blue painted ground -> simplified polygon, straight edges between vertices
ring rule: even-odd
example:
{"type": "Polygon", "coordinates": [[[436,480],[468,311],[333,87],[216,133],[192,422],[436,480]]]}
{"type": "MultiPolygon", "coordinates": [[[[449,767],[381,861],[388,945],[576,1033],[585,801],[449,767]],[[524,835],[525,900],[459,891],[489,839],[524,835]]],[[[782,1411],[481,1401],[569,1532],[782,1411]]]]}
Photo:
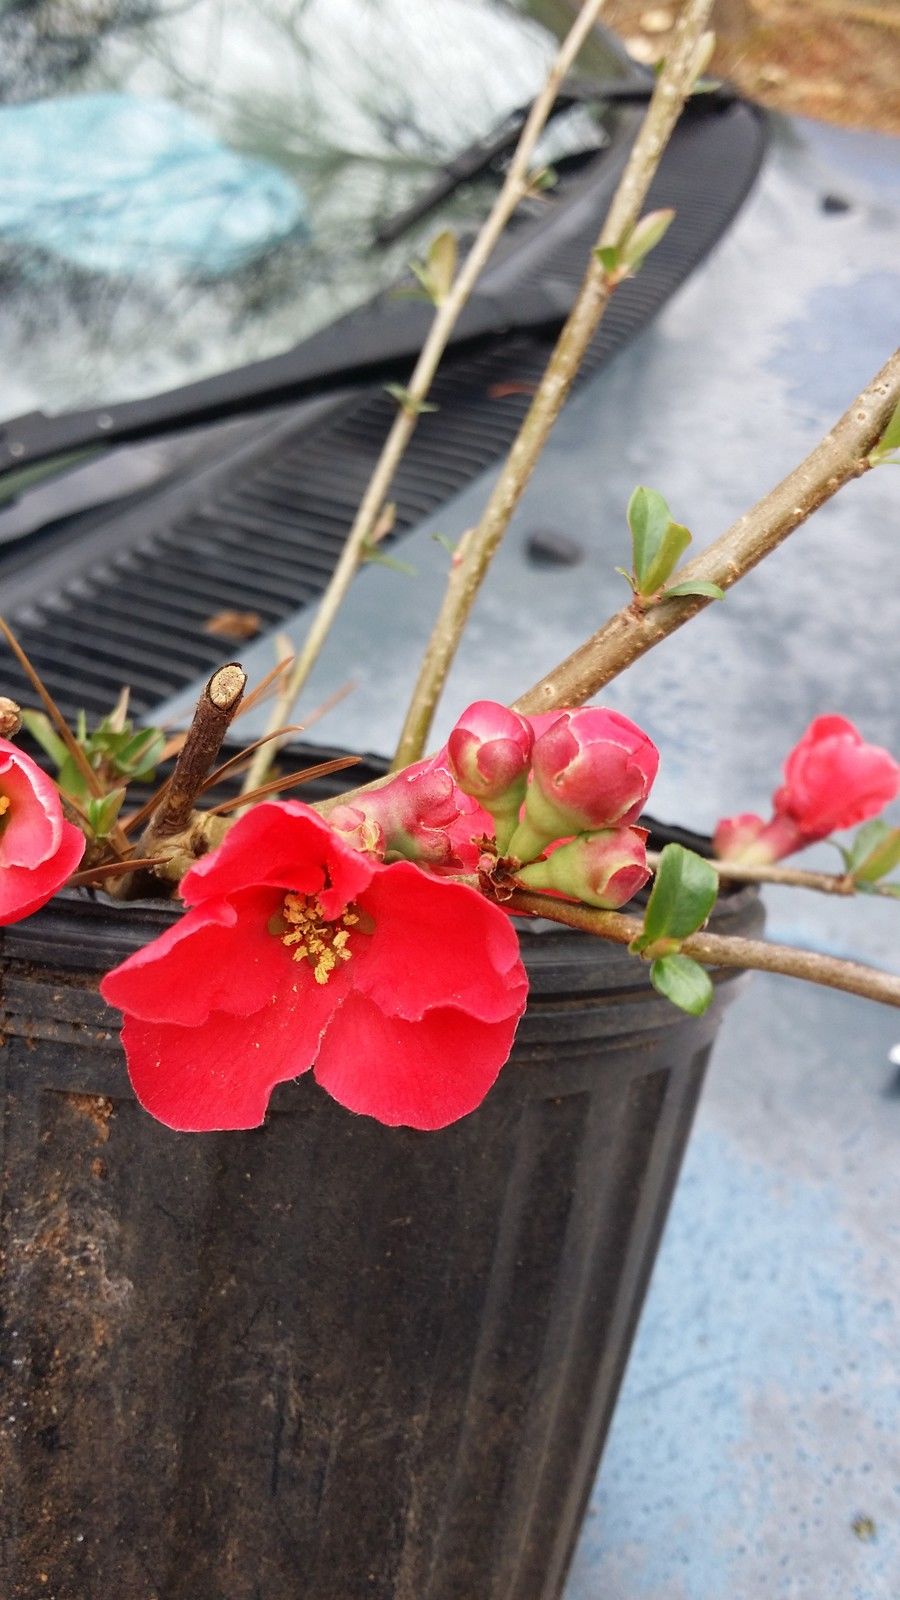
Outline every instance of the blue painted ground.
{"type": "Polygon", "coordinates": [[[898,1312],[900,1097],[887,1051],[900,1036],[900,1021],[886,1009],[866,1015],[862,1049],[858,1003],[833,994],[811,994],[782,980],[755,979],[726,1024],[692,1140],[601,1472],[568,1586],[566,1600],[874,1600],[893,1600],[900,1591],[900,1363],[898,1312]]]}

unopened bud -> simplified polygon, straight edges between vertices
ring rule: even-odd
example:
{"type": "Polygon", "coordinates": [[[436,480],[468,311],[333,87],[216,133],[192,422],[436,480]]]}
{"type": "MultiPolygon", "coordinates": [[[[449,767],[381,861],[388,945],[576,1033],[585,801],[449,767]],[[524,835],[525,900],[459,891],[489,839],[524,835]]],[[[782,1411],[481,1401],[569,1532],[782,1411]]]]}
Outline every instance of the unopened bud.
{"type": "Polygon", "coordinates": [[[646,855],[646,830],[634,826],[581,835],[556,849],[545,859],[520,868],[516,880],[530,888],[554,890],[584,904],[604,909],[618,909],[632,899],[649,877],[646,855]]]}
{"type": "Polygon", "coordinates": [[[626,717],[602,707],[564,711],[535,742],[532,758],[532,779],[526,794],[524,819],[509,842],[509,852],[523,862],[535,859],[549,842],[576,834],[629,825],[642,811],[658,768],[658,751],[647,735],[626,717]]]}
{"type": "Polygon", "coordinates": [[[458,787],[490,813],[495,822],[498,848],[503,851],[519,820],[519,814],[525,795],[534,737],[533,729],[525,718],[494,701],[474,702],[462,715],[448,738],[447,758],[458,787]]]}
{"type": "Polygon", "coordinates": [[[12,699],[0,695],[0,737],[11,739],[17,735],[22,725],[22,715],[20,707],[12,699]]]}

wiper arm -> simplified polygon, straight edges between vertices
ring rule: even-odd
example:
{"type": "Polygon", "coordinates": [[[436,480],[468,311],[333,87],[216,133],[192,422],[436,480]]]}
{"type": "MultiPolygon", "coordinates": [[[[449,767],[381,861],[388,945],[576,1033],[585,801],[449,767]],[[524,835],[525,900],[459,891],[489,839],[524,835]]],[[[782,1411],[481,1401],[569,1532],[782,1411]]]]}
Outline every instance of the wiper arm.
{"type": "MultiPolygon", "coordinates": [[[[499,128],[485,138],[474,141],[445,164],[422,195],[379,225],[375,233],[375,241],[380,247],[393,243],[451,197],[460,187],[484,175],[493,164],[514,150],[531,108],[530,102],[509,113],[499,128]]],[[[654,91],[655,80],[649,73],[646,81],[625,81],[593,82],[571,78],[561,85],[547,122],[577,105],[645,105],[654,91]]],[[[690,99],[687,106],[732,104],[734,93],[724,85],[717,84],[690,99]]]]}

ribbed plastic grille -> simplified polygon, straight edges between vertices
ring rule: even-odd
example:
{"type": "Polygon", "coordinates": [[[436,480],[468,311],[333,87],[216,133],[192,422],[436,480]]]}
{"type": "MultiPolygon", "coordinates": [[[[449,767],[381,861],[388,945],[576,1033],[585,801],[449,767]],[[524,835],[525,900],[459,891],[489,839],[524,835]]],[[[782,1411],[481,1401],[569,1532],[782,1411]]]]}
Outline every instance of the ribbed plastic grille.
{"type": "MultiPolygon", "coordinates": [[[[131,685],[134,712],[143,715],[223,659],[223,642],[203,632],[205,622],[223,608],[256,611],[266,629],[317,598],[326,585],[394,413],[394,402],[381,391],[371,391],[275,446],[270,443],[237,469],[224,467],[213,489],[187,486],[174,515],[169,507],[149,534],[144,520],[137,535],[121,513],[121,545],[112,559],[96,560],[50,595],[35,586],[33,599],[11,617],[22,643],[62,707],[70,714],[81,706],[94,717],[111,707],[123,682],[131,685]]],[[[582,370],[582,379],[593,374],[644,326],[715,243],[743,199],[758,168],[764,140],[759,122],[745,107],[682,125],[649,197],[646,209],[674,205],[678,219],[637,277],[616,292],[582,370]]],[[[514,436],[546,359],[547,342],[518,334],[488,348],[449,359],[434,388],[438,414],[422,417],[391,493],[397,507],[394,541],[500,458],[514,436]]],[[[554,277],[580,282],[594,231],[552,252],[545,269],[554,277]]],[[[14,694],[21,680],[13,662],[3,662],[3,687],[14,694]]]]}

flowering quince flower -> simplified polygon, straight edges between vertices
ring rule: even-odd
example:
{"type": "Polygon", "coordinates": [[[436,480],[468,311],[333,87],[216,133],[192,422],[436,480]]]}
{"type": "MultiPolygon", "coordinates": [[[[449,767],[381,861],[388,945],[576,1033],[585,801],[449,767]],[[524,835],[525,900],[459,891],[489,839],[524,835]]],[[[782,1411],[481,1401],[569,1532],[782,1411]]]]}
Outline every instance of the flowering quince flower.
{"type": "Polygon", "coordinates": [[[564,711],[536,738],[532,756],[532,780],[526,792],[524,818],[509,843],[509,852],[523,862],[533,860],[547,844],[560,837],[626,826],[635,821],[643,809],[658,768],[659,754],[651,739],[634,723],[611,709],[593,707],[564,711]]]}
{"type": "Polygon", "coordinates": [[[455,784],[443,750],[436,756],[413,764],[378,787],[359,794],[352,801],[332,808],[327,822],[350,847],[387,859],[406,858],[435,871],[475,871],[480,853],[473,840],[493,828],[490,816],[455,784]]]}
{"type": "Polygon", "coordinates": [[[517,881],[531,888],[554,891],[585,904],[604,909],[618,909],[633,898],[650,876],[646,855],[647,830],[632,826],[581,835],[561,845],[542,860],[520,868],[516,875],[517,881]]]}
{"type": "Polygon", "coordinates": [[[472,889],[436,878],[405,861],[386,866],[348,847],[317,813],[297,801],[259,803],[232,826],[221,845],[188,871],[180,889],[188,911],[178,923],[106,976],[100,987],[104,998],[126,1014],[122,1034],[132,1083],[141,1105],[169,1127],[188,1131],[246,1128],[262,1123],[273,1086],[313,1068],[317,1082],[341,1105],[387,1124],[434,1130],[458,1119],[480,1104],[508,1056],[528,990],[515,932],[506,915],[472,889]]]}
{"type": "Polygon", "coordinates": [[[0,738],[0,927],[16,923],[44,905],[76,869],[86,848],[83,831],[64,819],[58,788],[34,761],[8,741],[0,738]]]}
{"type": "Polygon", "coordinates": [[[747,813],[720,821],[714,835],[714,849],[721,859],[747,864],[769,864],[839,830],[851,827],[878,815],[900,790],[900,768],[886,749],[865,743],[856,727],[842,716],[826,715],[815,719],[785,761],[784,783],[773,796],[774,816],[768,823],[756,815],[747,813]]]}

